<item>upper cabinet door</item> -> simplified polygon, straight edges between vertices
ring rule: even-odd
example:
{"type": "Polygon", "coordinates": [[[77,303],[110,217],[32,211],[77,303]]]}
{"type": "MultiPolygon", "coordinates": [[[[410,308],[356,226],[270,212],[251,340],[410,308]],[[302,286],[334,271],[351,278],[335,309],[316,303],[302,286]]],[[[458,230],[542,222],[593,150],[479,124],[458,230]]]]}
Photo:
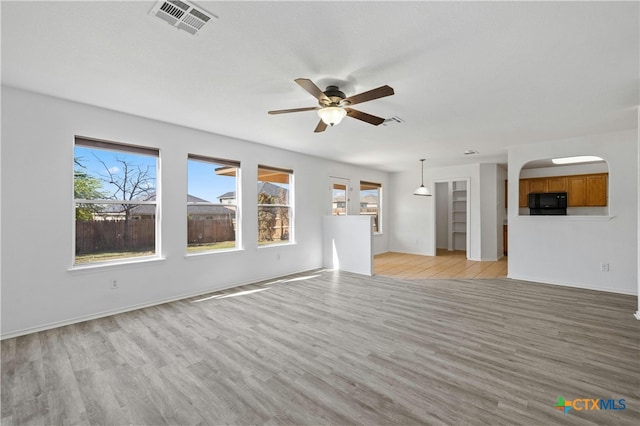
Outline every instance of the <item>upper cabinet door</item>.
{"type": "Polygon", "coordinates": [[[567,190],[568,194],[568,207],[577,207],[585,205],[586,195],[586,176],[571,176],[567,178],[568,182],[568,186],[567,190]]]}
{"type": "Polygon", "coordinates": [[[530,179],[529,182],[529,192],[532,193],[539,193],[548,192],[547,185],[547,178],[542,178],[540,179],[530,179]]]}
{"type": "Polygon", "coordinates": [[[586,177],[586,206],[607,206],[607,174],[600,174],[598,175],[590,175],[586,177]]]}
{"type": "Polygon", "coordinates": [[[567,192],[567,177],[549,177],[547,180],[547,187],[548,192],[567,192]]]}

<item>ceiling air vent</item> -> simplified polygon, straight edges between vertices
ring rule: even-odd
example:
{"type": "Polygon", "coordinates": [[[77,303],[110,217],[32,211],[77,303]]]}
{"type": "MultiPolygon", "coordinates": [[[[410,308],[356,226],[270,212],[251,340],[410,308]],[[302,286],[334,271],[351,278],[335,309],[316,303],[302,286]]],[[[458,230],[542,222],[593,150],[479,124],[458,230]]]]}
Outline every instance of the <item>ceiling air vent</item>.
{"type": "Polygon", "coordinates": [[[151,10],[150,14],[163,20],[172,26],[185,31],[193,35],[200,34],[207,26],[213,18],[217,18],[212,14],[203,10],[202,8],[187,1],[173,0],[159,0],[151,10]]]}
{"type": "Polygon", "coordinates": [[[404,122],[404,120],[397,116],[393,116],[393,117],[385,119],[383,123],[382,122],[383,126],[387,126],[393,124],[399,124],[404,122]]]}

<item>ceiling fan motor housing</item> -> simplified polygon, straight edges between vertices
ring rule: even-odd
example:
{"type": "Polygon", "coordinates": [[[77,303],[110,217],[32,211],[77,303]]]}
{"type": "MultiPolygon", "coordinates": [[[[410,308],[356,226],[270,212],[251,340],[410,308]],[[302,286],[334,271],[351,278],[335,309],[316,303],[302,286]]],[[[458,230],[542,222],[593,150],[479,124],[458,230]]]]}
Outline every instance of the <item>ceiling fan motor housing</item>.
{"type": "Polygon", "coordinates": [[[339,90],[338,86],[327,86],[326,90],[323,93],[329,98],[330,102],[324,101],[325,102],[320,101],[322,106],[343,106],[348,105],[351,103],[345,100],[346,96],[343,92],[339,90]]]}

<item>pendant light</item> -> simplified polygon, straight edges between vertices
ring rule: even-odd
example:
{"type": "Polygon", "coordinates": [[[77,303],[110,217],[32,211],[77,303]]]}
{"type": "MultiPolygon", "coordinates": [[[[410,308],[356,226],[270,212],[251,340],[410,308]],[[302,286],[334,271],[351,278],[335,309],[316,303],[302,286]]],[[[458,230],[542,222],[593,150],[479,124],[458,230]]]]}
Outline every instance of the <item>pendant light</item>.
{"type": "Polygon", "coordinates": [[[430,196],[432,195],[430,191],[427,187],[424,186],[424,163],[425,159],[420,159],[421,163],[421,185],[415,190],[413,194],[415,195],[422,196],[430,196]]]}

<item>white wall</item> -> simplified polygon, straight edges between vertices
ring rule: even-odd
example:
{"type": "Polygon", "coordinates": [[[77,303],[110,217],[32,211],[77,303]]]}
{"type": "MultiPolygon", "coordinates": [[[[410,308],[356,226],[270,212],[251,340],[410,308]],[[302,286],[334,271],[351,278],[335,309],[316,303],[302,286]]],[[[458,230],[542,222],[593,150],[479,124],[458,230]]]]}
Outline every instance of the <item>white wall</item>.
{"type": "MultiPolygon", "coordinates": [[[[470,242],[467,248],[467,257],[471,260],[497,260],[496,247],[497,243],[496,226],[497,217],[496,202],[496,185],[497,173],[495,169],[496,165],[485,165],[477,164],[437,168],[431,168],[425,164],[425,185],[432,189],[437,181],[470,179],[467,196],[467,208],[470,212],[469,225],[470,233],[469,238],[470,242]],[[483,194],[489,199],[489,207],[482,207],[481,198],[483,194]],[[483,248],[483,236],[489,240],[483,248]],[[481,221],[485,214],[485,222],[481,221]]],[[[417,166],[415,171],[393,173],[390,177],[391,196],[392,198],[389,209],[391,218],[390,223],[393,232],[389,240],[390,251],[435,256],[435,218],[434,197],[413,196],[413,192],[420,183],[420,170],[417,166]]]]}
{"type": "Polygon", "coordinates": [[[449,245],[449,182],[437,182],[430,189],[434,198],[436,220],[436,249],[448,249],[449,245]]]}
{"type": "MultiPolygon", "coordinates": [[[[637,270],[637,283],[638,305],[638,309],[636,312],[635,317],[640,321],[640,197],[639,195],[637,206],[637,270]]],[[[637,151],[637,166],[636,170],[637,176],[637,189],[640,190],[640,108],[637,109],[638,116],[637,143],[636,149],[637,151]]]]}
{"type": "MultiPolygon", "coordinates": [[[[2,338],[71,322],[201,293],[322,266],[322,216],[330,212],[331,200],[327,185],[329,176],[344,176],[355,182],[362,180],[382,183],[384,192],[389,187],[387,173],[320,159],[227,137],[66,101],[2,86],[2,212],[1,272],[2,294],[2,338]],[[162,260],[126,265],[102,267],[85,270],[72,270],[72,232],[74,224],[73,186],[73,153],[74,135],[159,148],[161,189],[163,201],[161,216],[162,260]],[[239,160],[242,164],[243,213],[241,218],[243,250],[231,252],[186,257],[186,159],[188,153],[239,160]],[[295,188],[295,244],[257,248],[256,168],[258,163],[294,169],[295,188]],[[108,282],[116,278],[121,286],[116,290],[110,290],[108,282]]],[[[388,251],[388,232],[374,237],[375,253],[388,251]]],[[[383,198],[383,229],[388,230],[387,202],[383,198]]]]}
{"type": "Polygon", "coordinates": [[[323,216],[323,264],[325,268],[334,269],[372,276],[373,272],[372,229],[372,217],[356,215],[334,216],[323,216]]]}
{"type": "Polygon", "coordinates": [[[498,165],[496,174],[497,174],[496,190],[497,194],[497,207],[496,224],[498,236],[497,243],[497,258],[500,258],[504,256],[504,240],[503,227],[507,222],[507,208],[506,187],[505,183],[508,178],[508,172],[506,166],[498,165]]]}
{"type": "Polygon", "coordinates": [[[503,255],[498,248],[498,244],[501,239],[501,235],[502,227],[498,228],[498,211],[500,207],[498,199],[498,168],[497,164],[480,164],[480,184],[481,192],[480,196],[481,222],[481,260],[496,260],[503,255]]]}
{"type": "Polygon", "coordinates": [[[541,159],[589,154],[599,156],[607,161],[609,168],[609,216],[518,216],[518,206],[516,202],[509,203],[509,277],[518,279],[633,294],[637,293],[638,271],[637,258],[638,243],[637,234],[638,199],[637,130],[516,146],[509,149],[509,200],[518,200],[518,181],[521,167],[529,161],[541,159]],[[601,272],[601,263],[609,263],[609,272],[601,272]]]}

